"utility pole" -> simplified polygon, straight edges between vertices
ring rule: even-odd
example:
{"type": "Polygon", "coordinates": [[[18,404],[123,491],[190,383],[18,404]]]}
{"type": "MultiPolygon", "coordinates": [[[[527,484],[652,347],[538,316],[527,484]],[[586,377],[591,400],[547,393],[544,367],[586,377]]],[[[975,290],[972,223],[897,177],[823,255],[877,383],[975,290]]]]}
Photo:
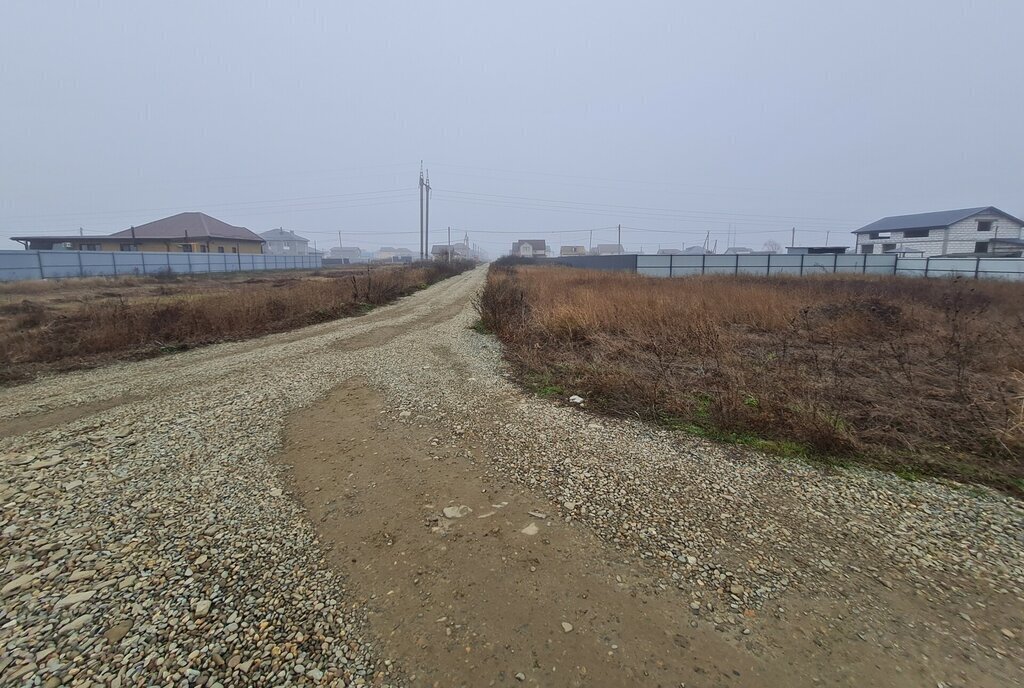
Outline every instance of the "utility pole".
{"type": "Polygon", "coordinates": [[[618,227],[617,240],[618,248],[617,250],[620,254],[624,252],[622,247],[621,240],[621,224],[619,224],[618,227]]]}
{"type": "Polygon", "coordinates": [[[592,253],[593,251],[593,230],[590,230],[589,235],[589,252],[592,253]]]}
{"type": "Polygon", "coordinates": [[[447,229],[448,239],[448,247],[447,256],[449,263],[451,260],[451,252],[452,248],[451,239],[451,229],[449,225],[447,229]]]}
{"type": "Polygon", "coordinates": [[[424,245],[424,190],[425,188],[422,161],[421,159],[421,166],[419,178],[419,187],[420,219],[420,259],[421,261],[425,259],[424,245]]]}
{"type": "Polygon", "coordinates": [[[791,246],[795,246],[795,227],[793,227],[791,231],[791,246]]]}
{"type": "Polygon", "coordinates": [[[343,246],[342,241],[342,234],[341,230],[338,231],[339,247],[339,255],[341,252],[341,250],[343,246]]]}
{"type": "Polygon", "coordinates": [[[830,231],[827,231],[826,234],[826,240],[825,245],[828,246],[829,244],[830,235],[830,231]]]}
{"type": "Polygon", "coordinates": [[[429,170],[427,170],[425,183],[426,197],[426,209],[424,229],[424,240],[426,256],[429,258],[430,254],[429,231],[429,202],[431,194],[431,189],[429,177],[429,170]]]}

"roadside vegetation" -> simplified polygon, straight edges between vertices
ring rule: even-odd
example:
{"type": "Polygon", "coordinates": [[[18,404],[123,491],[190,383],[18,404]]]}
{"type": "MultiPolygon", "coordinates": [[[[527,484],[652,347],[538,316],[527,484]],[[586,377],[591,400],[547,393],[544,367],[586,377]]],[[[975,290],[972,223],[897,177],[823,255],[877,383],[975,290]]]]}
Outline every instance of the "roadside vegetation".
{"type": "Polygon", "coordinates": [[[493,332],[503,341],[505,355],[523,383],[540,393],[560,397],[579,394],[594,411],[638,417],[713,438],[751,445],[772,452],[838,463],[860,463],[897,472],[906,477],[935,476],[988,484],[1021,496],[1024,490],[1024,283],[859,276],[777,277],[712,276],[666,279],[556,267],[493,265],[479,300],[480,328],[493,332]]]}
{"type": "Polygon", "coordinates": [[[162,276],[52,280],[0,284],[0,385],[27,380],[40,373],[88,367],[116,360],[143,358],[228,340],[239,340],[360,314],[473,267],[468,260],[370,268],[364,266],[297,272],[230,273],[207,276],[162,276]]]}

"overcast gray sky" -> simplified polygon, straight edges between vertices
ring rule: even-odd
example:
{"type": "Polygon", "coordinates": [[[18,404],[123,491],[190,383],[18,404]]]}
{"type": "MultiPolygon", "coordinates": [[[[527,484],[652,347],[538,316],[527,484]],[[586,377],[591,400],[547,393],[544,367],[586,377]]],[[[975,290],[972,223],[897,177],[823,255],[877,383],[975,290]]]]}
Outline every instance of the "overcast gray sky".
{"type": "MultiPolygon", "coordinates": [[[[346,246],[418,245],[418,161],[425,160],[435,191],[431,208],[433,237],[440,242],[448,225],[497,254],[518,238],[544,237],[556,243],[588,243],[591,229],[622,225],[627,250],[698,244],[709,231],[722,251],[732,230],[735,244],[758,248],[769,238],[788,245],[792,225],[803,243],[851,243],[850,230],[884,215],[982,205],[1024,215],[1024,3],[1017,0],[805,0],[682,2],[332,2],[4,2],[0,3],[0,237],[29,233],[112,232],[185,210],[198,210],[257,232],[282,225],[330,247],[342,230],[346,246]]],[[[614,229],[597,229],[593,242],[614,243],[614,229]]]]}

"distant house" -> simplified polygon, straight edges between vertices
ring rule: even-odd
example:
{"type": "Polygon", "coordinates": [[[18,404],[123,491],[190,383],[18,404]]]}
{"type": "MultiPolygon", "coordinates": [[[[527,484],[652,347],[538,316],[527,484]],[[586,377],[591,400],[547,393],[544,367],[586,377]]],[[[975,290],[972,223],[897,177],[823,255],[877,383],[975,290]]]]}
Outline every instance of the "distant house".
{"type": "Polygon", "coordinates": [[[579,245],[564,245],[560,247],[560,256],[571,256],[586,255],[587,251],[585,246],[579,245]]]}
{"type": "Polygon", "coordinates": [[[713,253],[711,251],[701,246],[692,246],[684,249],[682,253],[684,255],[709,255],[713,253]]]}
{"type": "Polygon", "coordinates": [[[246,228],[234,226],[200,212],[185,212],[108,235],[87,237],[77,236],[33,236],[11,237],[29,249],[50,250],[70,250],[229,253],[263,253],[264,239],[246,228]]]}
{"type": "Polygon", "coordinates": [[[620,255],[624,254],[623,247],[619,244],[599,244],[594,250],[594,255],[620,255]]]}
{"type": "Polygon", "coordinates": [[[748,255],[754,253],[752,249],[744,247],[730,247],[725,250],[725,255],[748,255]]]}
{"type": "Polygon", "coordinates": [[[680,255],[684,253],[683,249],[668,248],[666,249],[658,249],[657,255],[680,255]]]}
{"type": "Polygon", "coordinates": [[[855,230],[857,252],[861,254],[909,254],[927,257],[955,254],[967,255],[1012,252],[1012,245],[1002,240],[1024,240],[1024,221],[994,207],[989,206],[887,217],[855,230]]]}
{"type": "Polygon", "coordinates": [[[336,261],[340,260],[346,263],[365,262],[363,255],[362,249],[358,247],[332,247],[328,252],[327,258],[332,261],[336,261]]]}
{"type": "Polygon", "coordinates": [[[266,241],[265,253],[272,255],[307,255],[311,253],[309,246],[309,240],[296,234],[295,232],[278,228],[259,234],[266,241]]]}
{"type": "Polygon", "coordinates": [[[512,243],[512,248],[511,255],[519,257],[534,258],[546,257],[547,253],[546,240],[520,240],[512,243]]]}
{"type": "Polygon", "coordinates": [[[444,260],[469,259],[473,258],[473,253],[470,247],[464,242],[458,242],[450,244],[441,244],[432,246],[431,255],[435,260],[444,260]]]}
{"type": "Polygon", "coordinates": [[[412,262],[414,258],[414,254],[410,249],[402,247],[382,247],[376,254],[376,259],[386,262],[394,262],[401,263],[412,262]]]}
{"type": "Polygon", "coordinates": [[[791,247],[786,247],[787,254],[794,255],[841,255],[846,254],[848,247],[844,246],[795,246],[791,247]]]}

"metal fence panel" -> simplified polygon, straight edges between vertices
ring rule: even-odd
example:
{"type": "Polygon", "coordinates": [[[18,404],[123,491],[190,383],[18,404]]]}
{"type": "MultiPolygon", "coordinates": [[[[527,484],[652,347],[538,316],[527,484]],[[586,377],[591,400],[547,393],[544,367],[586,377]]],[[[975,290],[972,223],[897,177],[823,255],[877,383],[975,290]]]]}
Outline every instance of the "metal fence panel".
{"type": "Polygon", "coordinates": [[[863,273],[865,264],[864,255],[839,255],[835,256],[835,272],[840,273],[863,273]]]}
{"type": "Polygon", "coordinates": [[[977,269],[979,277],[986,278],[993,278],[1019,280],[1024,280],[1024,259],[1008,258],[983,258],[978,261],[977,269]]]}
{"type": "Polygon", "coordinates": [[[902,262],[906,260],[914,260],[912,259],[900,259],[894,255],[886,256],[864,255],[865,263],[864,272],[867,274],[895,274],[897,262],[902,262]]]}
{"type": "Polygon", "coordinates": [[[313,269],[322,267],[322,256],[268,256],[260,254],[223,254],[136,252],[0,250],[0,281],[9,281],[94,276],[151,275],[169,271],[180,274],[275,269],[313,269]]]}
{"type": "Polygon", "coordinates": [[[769,275],[800,275],[803,256],[799,255],[770,255],[769,275]]]}
{"type": "Polygon", "coordinates": [[[671,269],[670,265],[665,267],[639,267],[636,269],[637,274],[654,277],[671,277],[671,269]]]}
{"type": "Polygon", "coordinates": [[[812,255],[808,254],[803,256],[802,271],[804,275],[815,274],[823,274],[834,273],[837,267],[836,256],[832,254],[812,255]]]}
{"type": "Polygon", "coordinates": [[[40,265],[37,252],[6,250],[0,252],[0,281],[10,281],[41,278],[40,265]]]}
{"type": "Polygon", "coordinates": [[[636,259],[638,270],[642,268],[667,268],[671,266],[672,255],[638,255],[636,259]]]}

